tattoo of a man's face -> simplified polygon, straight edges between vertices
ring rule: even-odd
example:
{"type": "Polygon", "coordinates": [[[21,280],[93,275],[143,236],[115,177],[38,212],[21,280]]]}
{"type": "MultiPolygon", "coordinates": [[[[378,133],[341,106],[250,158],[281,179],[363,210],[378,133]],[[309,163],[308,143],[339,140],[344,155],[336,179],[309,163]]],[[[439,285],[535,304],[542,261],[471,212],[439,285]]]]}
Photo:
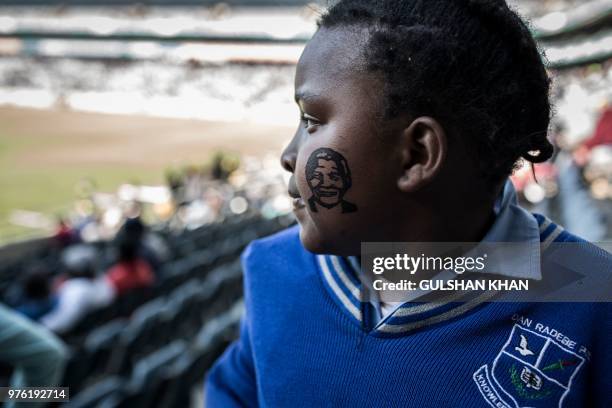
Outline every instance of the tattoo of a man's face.
{"type": "Polygon", "coordinates": [[[312,153],[309,158],[306,165],[306,179],[313,195],[308,200],[308,204],[312,212],[318,212],[317,204],[322,207],[327,209],[331,209],[339,205],[341,206],[342,213],[349,213],[357,211],[357,205],[344,200],[344,195],[350,188],[352,184],[350,169],[346,160],[343,155],[329,148],[319,148],[312,153]]]}

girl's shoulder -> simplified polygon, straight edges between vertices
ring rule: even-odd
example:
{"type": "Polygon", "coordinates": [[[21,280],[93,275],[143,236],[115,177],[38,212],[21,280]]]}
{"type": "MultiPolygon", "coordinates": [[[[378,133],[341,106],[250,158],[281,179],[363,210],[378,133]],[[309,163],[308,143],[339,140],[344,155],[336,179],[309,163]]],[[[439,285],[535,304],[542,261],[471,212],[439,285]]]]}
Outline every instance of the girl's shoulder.
{"type": "Polygon", "coordinates": [[[297,251],[301,248],[303,250],[299,237],[299,225],[295,225],[268,236],[254,240],[248,245],[243,253],[243,258],[250,256],[276,252],[281,251],[297,251]]]}
{"type": "Polygon", "coordinates": [[[598,243],[593,243],[578,236],[573,234],[543,215],[537,214],[533,214],[539,224],[541,248],[544,255],[556,252],[561,253],[566,257],[572,258],[576,260],[578,264],[588,265],[587,260],[594,258],[598,260],[598,264],[607,267],[606,269],[612,269],[612,256],[609,251],[612,247],[609,243],[604,242],[598,243]]]}
{"type": "Polygon", "coordinates": [[[295,225],[269,236],[252,241],[246,248],[242,254],[242,262],[245,270],[254,267],[264,266],[267,268],[283,268],[289,265],[297,265],[303,262],[310,262],[313,256],[310,252],[305,250],[301,243],[299,235],[299,226],[295,225]]]}
{"type": "Polygon", "coordinates": [[[247,307],[253,301],[257,302],[267,299],[271,302],[277,302],[284,298],[287,302],[309,295],[315,296],[316,289],[320,287],[320,279],[315,256],[303,247],[300,240],[298,226],[293,226],[270,236],[250,242],[241,257],[247,307]]]}
{"type": "Polygon", "coordinates": [[[609,252],[612,248],[611,243],[592,243],[566,230],[546,217],[534,213],[540,227],[540,235],[543,276],[556,284],[565,282],[566,288],[571,288],[567,299],[582,302],[608,302],[612,299],[610,295],[612,291],[612,256],[609,252]]]}

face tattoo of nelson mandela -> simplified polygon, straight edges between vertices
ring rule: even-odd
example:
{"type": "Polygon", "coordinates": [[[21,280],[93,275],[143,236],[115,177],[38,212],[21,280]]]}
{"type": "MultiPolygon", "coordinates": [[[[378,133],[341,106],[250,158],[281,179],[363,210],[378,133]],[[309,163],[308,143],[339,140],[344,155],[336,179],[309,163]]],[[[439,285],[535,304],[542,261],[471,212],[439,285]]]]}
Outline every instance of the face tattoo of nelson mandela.
{"type": "Polygon", "coordinates": [[[344,200],[344,196],[351,186],[351,174],[346,160],[340,153],[328,148],[319,148],[311,154],[306,165],[306,179],[313,195],[307,201],[312,212],[318,212],[317,204],[325,208],[330,209],[340,205],[343,213],[349,213],[357,211],[357,205],[344,200]]]}

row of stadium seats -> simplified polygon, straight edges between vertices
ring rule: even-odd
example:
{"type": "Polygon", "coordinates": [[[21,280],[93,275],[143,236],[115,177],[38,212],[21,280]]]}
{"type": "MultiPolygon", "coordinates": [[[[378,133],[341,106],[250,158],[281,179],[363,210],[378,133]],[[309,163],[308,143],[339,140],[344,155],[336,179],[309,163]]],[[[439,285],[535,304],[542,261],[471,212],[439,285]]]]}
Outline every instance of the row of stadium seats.
{"type": "Polygon", "coordinates": [[[242,295],[242,275],[239,254],[250,241],[285,228],[293,222],[289,217],[268,220],[257,217],[237,218],[187,232],[179,236],[165,235],[165,240],[172,245],[173,260],[162,265],[154,288],[131,293],[129,303],[110,306],[107,310],[96,311],[67,336],[73,350],[62,385],[71,387],[71,406],[142,407],[189,406],[190,393],[197,381],[201,382],[208,368],[235,336],[241,308],[236,302],[242,295]],[[187,242],[191,243],[188,251],[182,250],[187,242]]]}
{"type": "Polygon", "coordinates": [[[210,224],[193,230],[181,232],[179,235],[165,235],[166,240],[170,246],[171,252],[175,257],[180,259],[191,254],[201,248],[207,247],[212,243],[225,240],[230,237],[234,237],[243,234],[251,235],[252,239],[268,235],[279,229],[279,226],[286,226],[289,220],[281,218],[273,220],[267,220],[260,217],[252,216],[238,216],[227,219],[220,223],[210,224]]]}
{"type": "Polygon", "coordinates": [[[164,345],[176,340],[192,338],[201,327],[212,317],[225,311],[241,294],[241,270],[239,260],[217,267],[204,278],[195,277],[173,290],[170,294],[153,299],[138,308],[129,319],[119,318],[111,321],[90,332],[85,338],[82,345],[74,349],[68,366],[63,384],[70,387],[73,392],[80,390],[85,382],[97,376],[111,374],[126,375],[141,357],[164,345]]]}
{"type": "Polygon", "coordinates": [[[189,407],[192,388],[198,385],[210,366],[237,334],[238,325],[243,307],[242,301],[238,301],[226,312],[211,320],[199,331],[191,343],[181,339],[175,340],[138,360],[129,374],[108,376],[91,385],[72,398],[67,406],[71,408],[82,408],[95,406],[106,408],[119,408],[126,407],[135,408],[158,407],[189,407]]]}
{"type": "MultiPolygon", "coordinates": [[[[70,355],[62,385],[70,388],[72,406],[144,407],[163,406],[188,406],[190,394],[196,382],[200,383],[212,363],[235,336],[240,308],[236,303],[242,295],[242,274],[239,255],[248,243],[257,238],[269,235],[292,224],[294,220],[289,216],[267,219],[257,215],[247,214],[179,233],[156,228],[155,233],[165,241],[169,254],[157,268],[154,286],[130,291],[107,306],[89,313],[73,328],[62,336],[69,347],[70,355]]],[[[25,265],[31,261],[43,262],[54,275],[62,272],[59,253],[51,249],[21,262],[25,265]]],[[[93,243],[103,258],[114,249],[114,242],[93,243]]],[[[21,265],[1,266],[0,275],[18,273],[21,265]]]]}

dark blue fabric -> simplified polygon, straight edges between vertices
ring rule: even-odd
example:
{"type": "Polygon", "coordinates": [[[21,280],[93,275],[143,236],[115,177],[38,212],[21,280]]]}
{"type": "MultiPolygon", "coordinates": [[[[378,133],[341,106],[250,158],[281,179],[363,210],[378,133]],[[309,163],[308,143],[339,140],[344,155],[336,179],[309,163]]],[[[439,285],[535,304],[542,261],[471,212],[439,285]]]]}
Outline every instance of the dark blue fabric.
{"type": "Polygon", "coordinates": [[[56,297],[49,297],[51,298],[40,300],[26,300],[21,304],[15,307],[16,310],[33,320],[37,321],[43,316],[52,311],[57,305],[58,301],[56,297]]]}
{"type": "MultiPolygon", "coordinates": [[[[486,303],[452,319],[392,337],[376,336],[361,325],[326,290],[314,255],[306,251],[300,243],[298,226],[250,244],[243,256],[246,313],[239,340],[228,348],[209,373],[206,385],[206,407],[260,406],[265,407],[465,407],[518,406],[607,408],[612,407],[612,309],[609,303],[486,303]],[[539,374],[528,367],[539,358],[541,362],[539,374]],[[520,347],[522,333],[528,346],[520,347]]],[[[579,240],[564,231],[557,239],[567,242],[579,240]]]]}

